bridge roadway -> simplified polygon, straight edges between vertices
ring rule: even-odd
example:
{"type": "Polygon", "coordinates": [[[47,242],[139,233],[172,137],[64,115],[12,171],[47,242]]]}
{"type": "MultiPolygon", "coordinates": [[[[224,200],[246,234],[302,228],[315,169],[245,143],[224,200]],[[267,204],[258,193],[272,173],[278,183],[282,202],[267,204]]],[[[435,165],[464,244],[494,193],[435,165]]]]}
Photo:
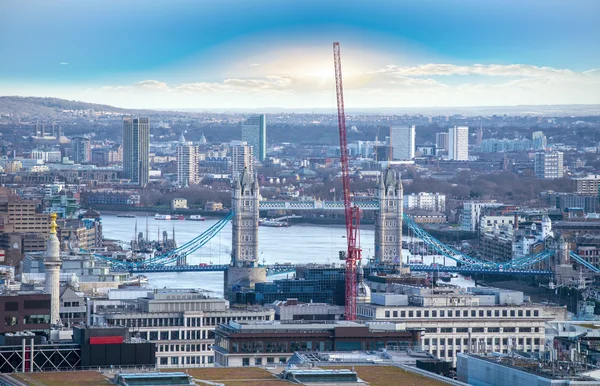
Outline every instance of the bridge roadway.
{"type": "MultiPolygon", "coordinates": [[[[344,205],[343,201],[322,201],[318,200],[308,201],[267,201],[260,201],[260,209],[263,210],[336,210],[340,211],[344,210],[344,205]]],[[[376,201],[356,201],[352,204],[356,204],[362,211],[372,211],[379,210],[379,203],[376,201]]]]}
{"type": "MultiPolygon", "coordinates": [[[[549,276],[553,275],[553,271],[549,270],[529,269],[511,269],[513,268],[501,269],[487,268],[472,266],[454,266],[409,264],[411,271],[418,272],[442,272],[468,274],[496,274],[515,275],[538,276],[549,276]]],[[[124,268],[132,273],[139,273],[192,272],[207,272],[224,271],[230,266],[226,265],[166,265],[162,266],[149,266],[145,267],[141,266],[137,267],[133,266],[124,268]]],[[[268,276],[295,272],[296,265],[266,265],[267,275],[268,276]]],[[[393,267],[370,267],[368,266],[363,268],[367,274],[375,272],[389,272],[393,271],[393,267]]]]}

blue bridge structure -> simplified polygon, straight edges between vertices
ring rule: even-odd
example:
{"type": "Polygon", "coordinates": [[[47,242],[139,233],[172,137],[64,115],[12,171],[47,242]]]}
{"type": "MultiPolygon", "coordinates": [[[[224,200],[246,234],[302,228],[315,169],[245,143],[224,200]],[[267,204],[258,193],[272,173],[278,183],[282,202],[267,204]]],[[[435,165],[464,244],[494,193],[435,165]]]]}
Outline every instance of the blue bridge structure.
{"type": "MultiPolygon", "coordinates": [[[[478,274],[493,274],[539,276],[550,276],[554,275],[555,258],[559,250],[548,249],[533,255],[529,255],[504,262],[493,262],[470,256],[456,249],[441,242],[424,230],[409,216],[403,215],[403,224],[431,250],[447,259],[456,262],[452,266],[441,264],[406,264],[412,271],[421,272],[439,272],[458,273],[471,275],[478,274]]],[[[197,265],[187,264],[187,257],[204,246],[221,231],[234,216],[234,212],[230,212],[205,231],[186,243],[173,250],[146,259],[142,261],[125,261],[97,254],[95,256],[100,259],[106,260],[112,263],[113,270],[121,271],[125,270],[134,273],[193,272],[207,272],[226,271],[230,265],[199,264],[197,265]]],[[[267,275],[274,275],[295,272],[295,266],[290,264],[265,265],[267,275]]],[[[595,273],[600,273],[600,269],[573,252],[569,252],[570,263],[575,263],[595,273]]],[[[264,208],[287,210],[290,205],[283,205],[279,202],[277,208],[267,201],[264,208]]],[[[378,209],[377,203],[364,203],[364,207],[370,210],[378,209]]],[[[311,202],[305,206],[306,210],[314,210],[315,202],[311,202]]],[[[368,266],[369,271],[378,270],[378,267],[368,266]]],[[[379,267],[383,270],[389,270],[389,267],[379,267]]],[[[293,204],[303,204],[294,202],[293,204]]]]}

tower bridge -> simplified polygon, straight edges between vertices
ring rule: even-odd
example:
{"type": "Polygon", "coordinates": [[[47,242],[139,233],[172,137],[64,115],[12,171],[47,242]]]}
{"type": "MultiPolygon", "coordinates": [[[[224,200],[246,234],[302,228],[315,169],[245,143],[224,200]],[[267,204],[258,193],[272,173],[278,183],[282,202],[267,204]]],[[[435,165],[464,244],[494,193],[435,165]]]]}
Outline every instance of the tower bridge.
{"type": "MultiPolygon", "coordinates": [[[[567,277],[573,274],[573,263],[595,273],[600,273],[600,269],[569,250],[567,242],[563,238],[546,243],[547,249],[538,253],[499,263],[485,260],[465,254],[441,242],[421,228],[415,221],[403,213],[403,189],[399,175],[391,169],[387,169],[378,180],[374,200],[355,202],[364,211],[375,211],[374,265],[366,267],[370,271],[381,270],[389,272],[407,271],[448,272],[468,274],[494,274],[567,277]],[[404,226],[431,251],[444,257],[444,261],[452,260],[456,264],[452,266],[440,264],[410,264],[402,255],[402,230],[404,226]]],[[[126,262],[98,255],[96,257],[112,261],[115,269],[124,269],[134,273],[153,272],[199,272],[224,271],[225,294],[231,295],[234,287],[252,288],[256,282],[265,282],[268,275],[293,272],[296,268],[290,264],[261,266],[258,262],[258,223],[260,210],[343,210],[343,201],[260,201],[258,179],[246,170],[232,185],[232,211],[201,234],[178,248],[142,261],[126,262]],[[223,229],[230,220],[232,224],[232,242],[231,263],[224,265],[197,265],[187,264],[187,257],[205,245],[223,229]]]]}

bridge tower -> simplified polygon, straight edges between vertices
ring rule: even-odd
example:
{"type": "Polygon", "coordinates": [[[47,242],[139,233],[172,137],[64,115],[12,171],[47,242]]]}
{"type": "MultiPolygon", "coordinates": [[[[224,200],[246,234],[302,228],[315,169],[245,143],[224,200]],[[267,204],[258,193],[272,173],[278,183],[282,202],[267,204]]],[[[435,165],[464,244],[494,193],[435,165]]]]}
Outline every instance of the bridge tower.
{"type": "Polygon", "coordinates": [[[388,167],[378,179],[378,185],[376,193],[376,198],[379,204],[379,209],[376,213],[375,226],[375,263],[382,265],[397,265],[401,269],[403,264],[402,259],[402,227],[403,205],[403,187],[399,175],[388,167]]]}
{"type": "Polygon", "coordinates": [[[241,176],[234,176],[232,190],[232,207],[234,214],[232,221],[232,240],[231,263],[225,274],[225,296],[230,299],[235,287],[244,288],[253,288],[255,283],[266,281],[266,269],[258,266],[258,229],[260,194],[257,177],[250,174],[246,167],[241,176]]]}

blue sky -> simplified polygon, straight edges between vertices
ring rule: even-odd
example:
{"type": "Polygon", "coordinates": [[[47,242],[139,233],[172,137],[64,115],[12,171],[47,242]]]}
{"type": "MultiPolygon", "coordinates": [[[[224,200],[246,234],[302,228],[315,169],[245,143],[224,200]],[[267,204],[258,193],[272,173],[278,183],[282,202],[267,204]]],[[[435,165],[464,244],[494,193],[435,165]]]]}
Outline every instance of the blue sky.
{"type": "Polygon", "coordinates": [[[600,1],[423,0],[413,1],[325,1],[131,0],[8,0],[0,2],[0,95],[29,95],[54,96],[131,107],[165,108],[330,107],[334,89],[331,44],[334,39],[341,42],[348,105],[358,107],[385,107],[583,103],[600,103],[600,52],[598,48],[600,1]]]}

